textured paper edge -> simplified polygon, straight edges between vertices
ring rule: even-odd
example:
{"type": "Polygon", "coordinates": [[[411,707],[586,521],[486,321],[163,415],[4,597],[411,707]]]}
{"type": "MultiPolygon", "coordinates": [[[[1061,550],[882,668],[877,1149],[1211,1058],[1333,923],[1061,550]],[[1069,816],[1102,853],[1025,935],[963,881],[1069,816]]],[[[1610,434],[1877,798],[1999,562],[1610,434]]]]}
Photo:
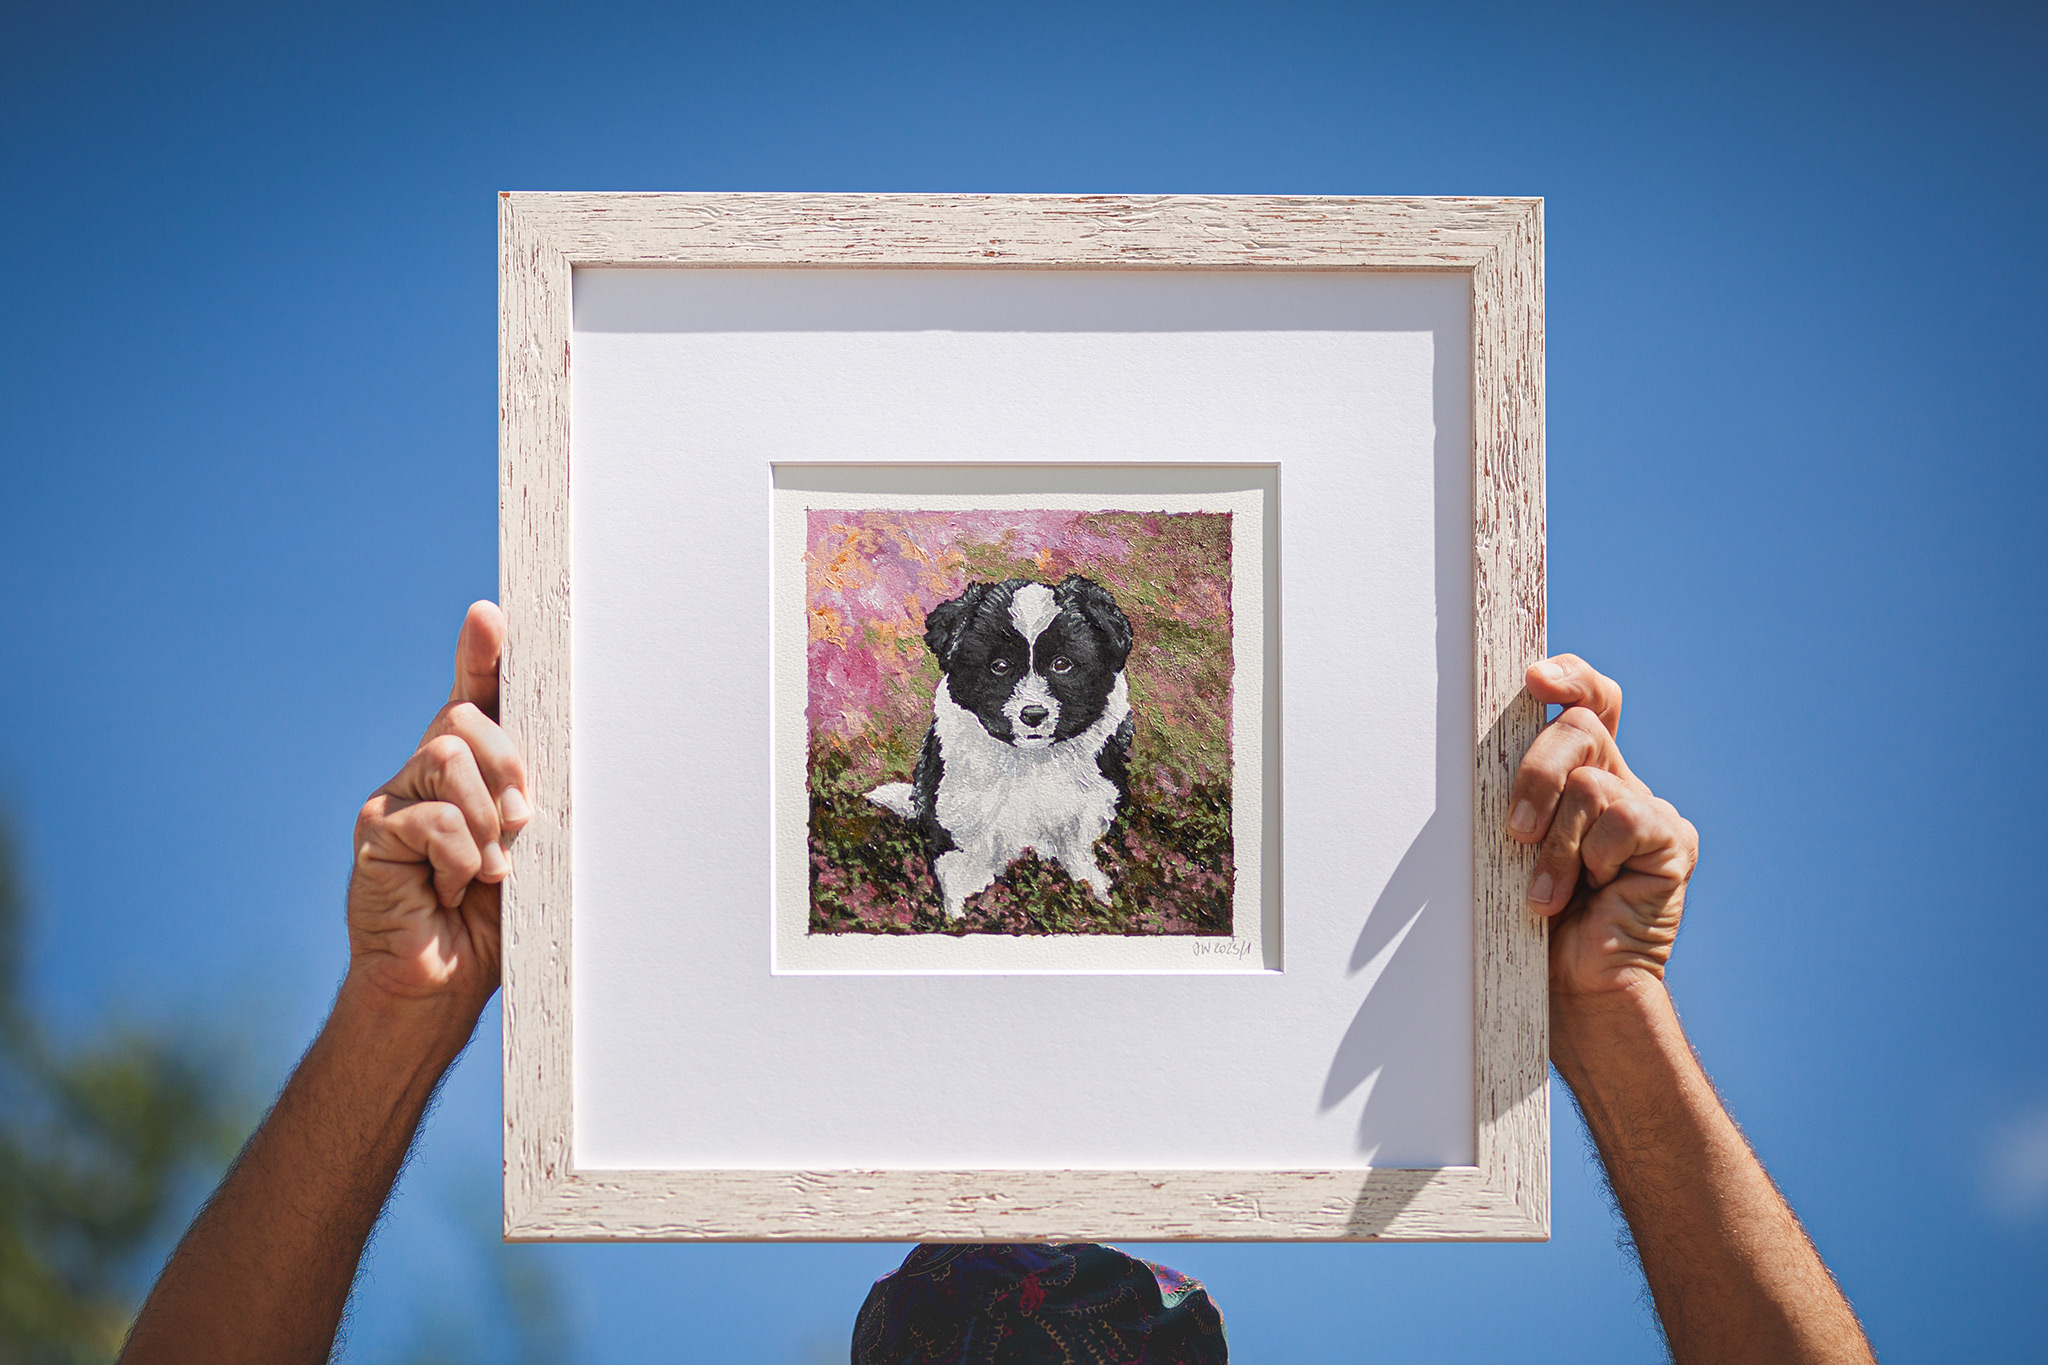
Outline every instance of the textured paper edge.
{"type": "MultiPolygon", "coordinates": [[[[1265,590],[1265,489],[1190,493],[923,494],[828,492],[776,487],[773,499],[774,848],[773,967],[778,974],[1259,973],[1279,967],[1266,945],[1263,885],[1265,590]],[[808,803],[804,710],[808,690],[803,553],[808,509],[836,509],[1226,512],[1232,513],[1232,748],[1233,934],[1226,936],[809,934],[808,803]]],[[[1177,465],[1125,466],[1131,475],[1170,483],[1177,465]]],[[[1037,466],[1049,481],[1057,481],[1058,467],[1037,466]]]]}

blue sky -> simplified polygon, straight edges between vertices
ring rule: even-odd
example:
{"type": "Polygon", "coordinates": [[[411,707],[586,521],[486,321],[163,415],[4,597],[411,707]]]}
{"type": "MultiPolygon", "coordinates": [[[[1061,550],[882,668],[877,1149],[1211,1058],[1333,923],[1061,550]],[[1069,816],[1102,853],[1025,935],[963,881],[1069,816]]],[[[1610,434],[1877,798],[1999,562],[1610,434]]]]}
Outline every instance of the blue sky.
{"type": "MultiPolygon", "coordinates": [[[[340,903],[352,811],[407,752],[439,697],[461,608],[495,585],[495,204],[500,188],[1532,194],[1546,197],[1552,638],[1623,680],[1627,753],[1703,830],[1704,856],[1672,979],[1709,1069],[1862,1311],[1886,1360],[2035,1360],[2048,1352],[2048,996],[2039,986],[2043,642],[2044,94],[2040,13],[1991,7],[1794,9],[1289,6],[206,7],[10,6],[0,60],[0,229],[9,298],[0,356],[0,794],[22,834],[37,902],[33,979],[47,1011],[74,1033],[105,1017],[204,1017],[248,1040],[259,1085],[274,1087],[314,1027],[341,965],[340,903]]],[[[1655,1360],[1658,1347],[1567,1106],[1557,1105],[1555,1240],[1519,1247],[1176,1247],[1159,1254],[1213,1285],[1243,1360],[1655,1360]]],[[[900,1247],[522,1247],[504,1255],[557,1278],[577,1361],[841,1359],[853,1308],[900,1247]]],[[[374,1255],[350,1358],[379,1360],[440,1332],[498,1358],[493,1252],[473,1227],[496,1179],[496,1059],[487,1043],[459,1069],[374,1255]]]]}

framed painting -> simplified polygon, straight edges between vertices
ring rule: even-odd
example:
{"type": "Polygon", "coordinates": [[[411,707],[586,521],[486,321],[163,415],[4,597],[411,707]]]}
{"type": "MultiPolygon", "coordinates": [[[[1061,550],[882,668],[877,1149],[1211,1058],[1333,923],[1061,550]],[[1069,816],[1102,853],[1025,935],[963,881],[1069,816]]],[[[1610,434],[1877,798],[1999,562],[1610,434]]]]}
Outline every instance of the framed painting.
{"type": "Polygon", "coordinates": [[[1520,676],[1544,652],[1541,202],[1511,199],[509,194],[500,197],[503,720],[527,753],[538,815],[516,844],[505,899],[505,1234],[515,1239],[1543,1239],[1549,1230],[1545,926],[1524,904],[1528,856],[1500,834],[1512,767],[1543,719],[1520,676]]]}

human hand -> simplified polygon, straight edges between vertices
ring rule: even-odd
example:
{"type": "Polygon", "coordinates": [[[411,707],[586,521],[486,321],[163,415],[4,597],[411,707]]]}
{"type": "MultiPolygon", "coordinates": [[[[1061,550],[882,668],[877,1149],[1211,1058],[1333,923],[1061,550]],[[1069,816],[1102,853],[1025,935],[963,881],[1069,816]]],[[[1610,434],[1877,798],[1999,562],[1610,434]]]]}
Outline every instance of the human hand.
{"type": "Polygon", "coordinates": [[[523,760],[498,724],[498,662],[505,637],[505,616],[493,602],[478,602],[469,609],[460,632],[451,695],[405,766],[364,805],[356,823],[354,868],[347,897],[352,979],[382,996],[401,999],[453,998],[479,1011],[499,982],[501,886],[510,869],[502,843],[530,819],[523,760]]]}
{"type": "Polygon", "coordinates": [[[1566,653],[1530,666],[1525,681],[1534,698],[1566,709],[1539,734],[1517,771],[1509,801],[1508,837],[1540,846],[1529,890],[1530,906],[1552,918],[1549,961],[1552,994],[1587,995],[1627,988],[1644,980],[1661,981],[1682,918],[1685,888],[1697,862],[1698,832],[1669,802],[1659,798],[1629,769],[1615,741],[1622,701],[1621,688],[1577,657],[1566,653]]]}

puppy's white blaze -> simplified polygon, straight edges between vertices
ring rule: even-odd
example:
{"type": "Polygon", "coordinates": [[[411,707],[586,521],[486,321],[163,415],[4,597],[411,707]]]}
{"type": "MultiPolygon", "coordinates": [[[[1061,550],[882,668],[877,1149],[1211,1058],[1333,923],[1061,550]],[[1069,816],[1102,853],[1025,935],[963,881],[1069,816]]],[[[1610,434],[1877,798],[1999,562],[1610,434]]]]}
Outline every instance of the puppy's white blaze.
{"type": "Polygon", "coordinates": [[[1057,615],[1057,607],[1052,589],[1040,584],[1028,584],[1015,592],[1009,607],[1010,621],[1029,645],[1034,645],[1037,638],[1057,615]]]}
{"type": "Polygon", "coordinates": [[[879,786],[867,793],[867,800],[906,819],[916,819],[914,788],[910,783],[893,783],[879,786]]]}

